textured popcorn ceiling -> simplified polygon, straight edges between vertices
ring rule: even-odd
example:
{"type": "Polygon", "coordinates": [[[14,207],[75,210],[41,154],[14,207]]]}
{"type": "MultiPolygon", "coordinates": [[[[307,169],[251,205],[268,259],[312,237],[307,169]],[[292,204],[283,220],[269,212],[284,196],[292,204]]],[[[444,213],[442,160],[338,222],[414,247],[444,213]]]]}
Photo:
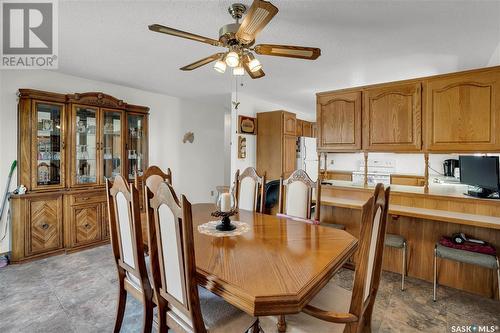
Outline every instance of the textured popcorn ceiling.
{"type": "MultiPolygon", "coordinates": [[[[256,81],[245,76],[242,92],[304,112],[315,112],[315,92],[486,66],[500,43],[500,1],[272,1],[281,10],[258,38],[257,43],[276,43],[320,47],[323,55],[316,61],[259,56],[267,76],[256,81]]],[[[213,70],[211,65],[191,72],[180,72],[178,68],[223,49],[204,44],[151,32],[147,28],[148,24],[158,23],[217,39],[219,27],[232,21],[226,10],[231,1],[59,1],[60,72],[171,95],[205,100],[211,102],[225,103],[233,85],[230,73],[221,76],[213,70]]],[[[241,0],[249,6],[251,1],[241,0]]]]}

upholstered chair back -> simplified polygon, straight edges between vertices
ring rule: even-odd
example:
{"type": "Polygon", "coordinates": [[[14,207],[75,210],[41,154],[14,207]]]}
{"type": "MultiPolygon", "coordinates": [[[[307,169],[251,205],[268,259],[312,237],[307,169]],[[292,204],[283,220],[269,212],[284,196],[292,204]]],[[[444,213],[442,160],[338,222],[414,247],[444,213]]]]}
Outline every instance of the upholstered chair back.
{"type": "Polygon", "coordinates": [[[356,266],[355,277],[350,312],[358,316],[358,318],[364,318],[364,312],[367,308],[372,309],[379,286],[386,229],[390,192],[390,188],[384,189],[383,184],[378,184],[375,189],[374,195],[367,201],[363,207],[360,237],[358,251],[358,262],[356,266]]]}
{"type": "Polygon", "coordinates": [[[263,176],[259,176],[255,169],[251,167],[247,167],[241,174],[237,170],[235,177],[235,191],[239,210],[240,209],[252,211],[257,211],[257,207],[259,207],[259,212],[263,212],[265,201],[265,197],[264,193],[265,187],[265,173],[263,176]]]}
{"type": "Polygon", "coordinates": [[[205,332],[199,300],[196,278],[196,268],[195,263],[191,203],[182,195],[180,202],[172,186],[167,182],[163,182],[158,185],[155,195],[147,187],[147,207],[148,225],[151,247],[151,266],[154,282],[154,287],[157,297],[161,297],[168,305],[167,316],[167,321],[182,327],[189,327],[196,332],[205,332]]]}
{"type": "Polygon", "coordinates": [[[121,271],[126,272],[126,277],[144,290],[144,286],[149,286],[149,282],[144,255],[138,191],[136,187],[126,181],[122,176],[117,175],[112,184],[110,180],[106,180],[107,202],[110,235],[112,247],[116,263],[119,270],[119,276],[121,271]]]}
{"type": "MultiPolygon", "coordinates": [[[[148,167],[144,172],[142,176],[140,177],[136,175],[135,180],[135,186],[139,189],[141,185],[140,183],[142,180],[142,187],[147,187],[154,195],[158,188],[158,187],[161,182],[166,181],[172,185],[172,173],[170,168],[167,169],[166,173],[161,170],[158,166],[153,165],[148,167]]],[[[145,200],[142,197],[141,200],[145,200]]],[[[144,202],[144,208],[146,205],[144,202]]]]}
{"type": "MultiPolygon", "coordinates": [[[[304,170],[299,169],[293,172],[287,180],[280,179],[280,186],[279,211],[283,214],[304,219],[311,219],[311,210],[314,193],[316,197],[315,200],[320,200],[321,186],[320,181],[313,182],[304,170]]],[[[316,219],[319,220],[319,209],[320,205],[316,205],[316,219]]]]}

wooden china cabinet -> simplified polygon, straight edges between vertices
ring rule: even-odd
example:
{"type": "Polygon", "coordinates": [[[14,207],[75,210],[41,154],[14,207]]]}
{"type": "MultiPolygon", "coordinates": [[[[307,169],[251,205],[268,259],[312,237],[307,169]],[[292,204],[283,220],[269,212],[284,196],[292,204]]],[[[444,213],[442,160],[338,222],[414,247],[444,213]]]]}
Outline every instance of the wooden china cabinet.
{"type": "Polygon", "coordinates": [[[26,186],[27,194],[13,196],[11,200],[13,221],[12,246],[12,262],[69,251],[105,243],[109,241],[105,188],[105,179],[113,179],[117,174],[128,175],[129,181],[133,181],[136,173],[140,175],[148,163],[148,108],[129,104],[104,93],[60,94],[20,88],[19,93],[18,185],[26,186]]]}

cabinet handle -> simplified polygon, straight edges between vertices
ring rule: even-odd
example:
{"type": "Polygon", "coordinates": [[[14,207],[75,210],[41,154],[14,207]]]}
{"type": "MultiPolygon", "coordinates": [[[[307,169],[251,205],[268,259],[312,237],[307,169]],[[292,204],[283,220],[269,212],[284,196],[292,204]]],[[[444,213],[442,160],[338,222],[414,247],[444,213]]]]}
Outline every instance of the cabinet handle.
{"type": "Polygon", "coordinates": [[[62,148],[64,151],[65,147],[65,143],[63,140],[62,144],[62,148]]]}
{"type": "Polygon", "coordinates": [[[46,223],[45,223],[40,227],[43,227],[41,228],[45,230],[48,229],[49,225],[46,223]]]}
{"type": "Polygon", "coordinates": [[[84,225],[84,226],[87,230],[90,226],[88,223],[84,225]]]}
{"type": "Polygon", "coordinates": [[[82,197],[81,200],[84,201],[91,199],[88,197],[82,197]]]}

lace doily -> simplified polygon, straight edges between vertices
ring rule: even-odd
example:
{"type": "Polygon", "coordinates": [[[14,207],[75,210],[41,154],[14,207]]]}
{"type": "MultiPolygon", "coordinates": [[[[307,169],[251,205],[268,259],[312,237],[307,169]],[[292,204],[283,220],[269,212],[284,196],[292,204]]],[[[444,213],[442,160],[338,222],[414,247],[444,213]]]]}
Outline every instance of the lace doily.
{"type": "Polygon", "coordinates": [[[237,236],[242,234],[250,230],[250,226],[246,223],[239,221],[231,221],[231,223],[237,227],[231,231],[220,231],[215,228],[221,222],[218,220],[216,221],[210,221],[198,226],[198,232],[211,236],[218,237],[237,236]]]}

